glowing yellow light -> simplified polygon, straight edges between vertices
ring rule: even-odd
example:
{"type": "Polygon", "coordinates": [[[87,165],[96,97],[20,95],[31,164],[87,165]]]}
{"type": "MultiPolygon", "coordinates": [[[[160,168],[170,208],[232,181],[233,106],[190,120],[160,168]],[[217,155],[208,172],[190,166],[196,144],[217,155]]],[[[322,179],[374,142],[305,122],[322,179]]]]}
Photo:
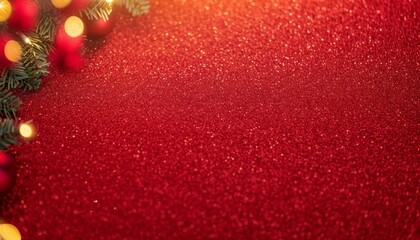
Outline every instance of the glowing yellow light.
{"type": "Polygon", "coordinates": [[[108,3],[112,3],[114,1],[112,0],[104,0],[108,3]]]}
{"type": "Polygon", "coordinates": [[[22,52],[22,49],[19,43],[13,40],[9,40],[6,44],[4,49],[4,53],[7,59],[12,62],[16,62],[20,60],[22,52]]]}
{"type": "Polygon", "coordinates": [[[65,31],[68,35],[72,37],[76,37],[80,36],[83,32],[84,30],[84,26],[83,21],[79,18],[75,16],[70,16],[65,22],[64,27],[65,31]]]}
{"type": "Polygon", "coordinates": [[[7,21],[11,14],[12,10],[10,2],[6,0],[0,0],[0,22],[4,22],[7,21]]]}
{"type": "Polygon", "coordinates": [[[21,240],[21,235],[19,231],[14,225],[10,224],[0,224],[0,239],[5,240],[21,240]]]}
{"type": "Polygon", "coordinates": [[[55,7],[59,9],[61,9],[67,7],[71,2],[71,0],[51,0],[51,1],[54,6],[55,7]]]}
{"type": "Polygon", "coordinates": [[[24,39],[25,43],[30,44],[31,44],[31,42],[29,38],[28,37],[24,37],[24,39]]]}
{"type": "Polygon", "coordinates": [[[36,133],[35,132],[34,128],[31,124],[25,123],[21,123],[19,127],[19,133],[23,138],[30,139],[34,137],[36,133]]]}

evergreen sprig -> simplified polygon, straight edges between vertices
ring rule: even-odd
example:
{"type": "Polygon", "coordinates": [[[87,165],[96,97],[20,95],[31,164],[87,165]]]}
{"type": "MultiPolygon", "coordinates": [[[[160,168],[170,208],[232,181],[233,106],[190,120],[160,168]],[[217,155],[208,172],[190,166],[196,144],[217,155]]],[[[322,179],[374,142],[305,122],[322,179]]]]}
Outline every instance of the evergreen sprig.
{"type": "Polygon", "coordinates": [[[44,43],[45,42],[44,38],[40,36],[36,33],[32,33],[29,37],[24,37],[25,44],[24,45],[21,60],[21,62],[26,72],[28,77],[20,82],[20,88],[27,90],[37,90],[41,82],[41,78],[48,74],[48,69],[49,63],[47,59],[48,50],[49,46],[44,43]]]}
{"type": "Polygon", "coordinates": [[[110,15],[112,11],[112,4],[104,0],[92,0],[89,5],[86,9],[80,12],[81,15],[85,15],[89,20],[96,19],[103,19],[108,20],[110,15]]]}
{"type": "Polygon", "coordinates": [[[13,120],[9,119],[3,119],[5,120],[0,120],[0,149],[3,150],[7,149],[11,144],[15,145],[19,144],[19,142],[23,140],[20,135],[19,132],[18,126],[13,120]]]}
{"type": "Polygon", "coordinates": [[[53,15],[49,14],[45,14],[45,15],[41,17],[35,31],[39,36],[41,38],[42,42],[46,47],[44,48],[48,50],[48,51],[52,50],[52,46],[54,41],[57,28],[57,23],[58,19],[53,15]]]}
{"type": "Polygon", "coordinates": [[[18,62],[19,63],[16,63],[14,67],[9,69],[4,69],[1,76],[0,77],[0,88],[1,90],[5,89],[8,90],[18,88],[23,80],[28,78],[28,76],[22,63],[18,62]]]}
{"type": "Polygon", "coordinates": [[[45,41],[42,37],[35,33],[28,34],[29,37],[23,35],[23,39],[21,43],[23,47],[21,48],[23,49],[21,59],[13,68],[5,69],[0,77],[0,89],[4,89],[8,90],[17,88],[21,88],[25,90],[36,90],[39,86],[42,78],[48,74],[48,69],[49,63],[47,59],[48,50],[48,46],[44,44],[45,41]]]}
{"type": "Polygon", "coordinates": [[[16,114],[18,110],[21,103],[20,99],[12,94],[12,93],[6,90],[2,90],[4,91],[0,91],[0,115],[1,117],[5,117],[9,119],[14,118],[16,118],[16,114]]]}
{"type": "MultiPolygon", "coordinates": [[[[61,22],[60,12],[55,9],[50,1],[40,0],[36,0],[40,10],[41,16],[35,30],[25,35],[13,32],[8,28],[7,23],[1,21],[0,26],[0,32],[8,32],[12,35],[21,37],[19,41],[22,47],[22,52],[21,59],[11,68],[0,69],[0,150],[5,150],[12,144],[18,144],[22,139],[19,134],[19,124],[15,121],[17,112],[21,103],[18,97],[12,94],[12,89],[34,90],[38,89],[41,82],[42,78],[48,74],[49,61],[47,57],[49,52],[52,51],[57,27],[61,22]]],[[[103,19],[108,20],[112,10],[112,5],[109,1],[103,0],[91,0],[87,9],[80,11],[80,15],[84,16],[90,20],[99,19],[103,19]]],[[[149,11],[149,0],[115,0],[115,4],[125,7],[134,16],[143,14],[149,11]]]]}
{"type": "Polygon", "coordinates": [[[143,14],[148,13],[150,8],[149,1],[150,0],[116,0],[116,4],[122,6],[123,6],[134,16],[142,15],[143,14]]]}

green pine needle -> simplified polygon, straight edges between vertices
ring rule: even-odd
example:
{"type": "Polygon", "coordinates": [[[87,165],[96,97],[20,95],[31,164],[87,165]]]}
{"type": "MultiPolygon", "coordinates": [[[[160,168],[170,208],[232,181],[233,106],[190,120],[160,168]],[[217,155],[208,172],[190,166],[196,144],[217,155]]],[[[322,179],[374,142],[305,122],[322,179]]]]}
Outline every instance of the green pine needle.
{"type": "Polygon", "coordinates": [[[91,0],[89,7],[84,10],[80,12],[80,15],[85,15],[89,20],[96,19],[103,19],[108,20],[110,15],[112,11],[112,5],[106,1],[102,0],[91,0]]]}
{"type": "Polygon", "coordinates": [[[9,119],[3,119],[5,120],[0,120],[0,149],[3,150],[7,149],[10,145],[18,145],[20,141],[22,141],[23,140],[20,135],[19,133],[18,126],[13,120],[9,119]]]}
{"type": "Polygon", "coordinates": [[[0,115],[1,117],[12,118],[16,118],[16,114],[22,102],[21,103],[20,99],[13,95],[11,94],[13,93],[6,91],[8,90],[2,90],[4,91],[0,91],[0,115]]]}
{"type": "Polygon", "coordinates": [[[19,63],[16,63],[14,67],[9,69],[4,69],[0,77],[0,88],[1,90],[6,89],[8,90],[18,88],[21,84],[21,82],[28,78],[28,76],[22,63],[18,62],[19,63]]]}
{"type": "Polygon", "coordinates": [[[36,33],[31,33],[26,36],[22,36],[23,38],[23,42],[22,44],[23,50],[20,62],[21,65],[17,65],[18,67],[23,68],[26,74],[26,78],[20,79],[18,87],[23,89],[26,90],[35,90],[39,87],[42,77],[46,76],[49,72],[48,71],[49,63],[47,59],[48,52],[50,47],[45,43],[49,41],[48,40],[36,33]]]}
{"type": "Polygon", "coordinates": [[[150,0],[116,0],[116,4],[122,6],[123,6],[134,16],[142,15],[143,14],[148,13],[150,8],[149,1],[150,0]]]}
{"type": "Polygon", "coordinates": [[[42,40],[40,44],[43,44],[47,47],[43,47],[49,51],[51,50],[55,37],[57,26],[57,18],[53,15],[45,14],[40,20],[36,28],[36,32],[41,40],[42,40]]]}

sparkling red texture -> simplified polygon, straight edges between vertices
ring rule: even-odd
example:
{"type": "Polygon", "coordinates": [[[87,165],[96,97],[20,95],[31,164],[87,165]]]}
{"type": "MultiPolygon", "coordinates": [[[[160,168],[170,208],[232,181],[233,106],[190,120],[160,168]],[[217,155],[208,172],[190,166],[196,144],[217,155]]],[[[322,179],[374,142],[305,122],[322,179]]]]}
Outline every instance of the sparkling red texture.
{"type": "Polygon", "coordinates": [[[11,152],[18,164],[18,181],[11,193],[1,199],[2,216],[20,229],[25,239],[251,239],[414,239],[419,237],[419,85],[420,1],[247,1],[243,0],[185,1],[152,1],[150,15],[134,18],[120,15],[114,30],[103,43],[90,44],[84,70],[72,73],[53,69],[38,92],[22,94],[24,102],[20,115],[22,119],[32,119],[38,128],[38,137],[31,144],[13,148],[11,152]]]}

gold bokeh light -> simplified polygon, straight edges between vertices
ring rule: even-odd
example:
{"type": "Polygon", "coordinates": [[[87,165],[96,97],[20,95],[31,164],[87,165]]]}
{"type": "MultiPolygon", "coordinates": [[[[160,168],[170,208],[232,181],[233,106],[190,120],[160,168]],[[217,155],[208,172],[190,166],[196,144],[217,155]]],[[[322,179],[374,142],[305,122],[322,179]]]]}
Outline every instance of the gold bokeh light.
{"type": "Polygon", "coordinates": [[[0,239],[5,240],[21,240],[21,235],[19,231],[14,225],[5,223],[6,224],[0,224],[0,239]]]}
{"type": "Polygon", "coordinates": [[[19,134],[24,138],[29,140],[30,139],[34,138],[36,134],[35,129],[32,124],[28,123],[23,123],[19,125],[19,134]]]}
{"type": "Polygon", "coordinates": [[[0,22],[4,22],[7,21],[11,14],[12,10],[10,2],[6,0],[0,0],[0,22]]]}
{"type": "Polygon", "coordinates": [[[4,48],[4,54],[7,59],[12,62],[16,62],[20,60],[22,52],[22,49],[20,45],[17,41],[11,40],[9,40],[6,44],[4,48]]]}
{"type": "Polygon", "coordinates": [[[65,31],[68,35],[72,37],[76,37],[80,36],[83,32],[84,30],[84,26],[83,22],[80,18],[75,16],[70,16],[65,22],[64,27],[65,31]]]}
{"type": "Polygon", "coordinates": [[[27,37],[24,37],[24,42],[28,44],[31,44],[31,40],[27,37]]]}
{"type": "Polygon", "coordinates": [[[71,0],[51,0],[52,3],[54,7],[59,8],[57,9],[61,9],[67,7],[71,2],[71,0]]]}

